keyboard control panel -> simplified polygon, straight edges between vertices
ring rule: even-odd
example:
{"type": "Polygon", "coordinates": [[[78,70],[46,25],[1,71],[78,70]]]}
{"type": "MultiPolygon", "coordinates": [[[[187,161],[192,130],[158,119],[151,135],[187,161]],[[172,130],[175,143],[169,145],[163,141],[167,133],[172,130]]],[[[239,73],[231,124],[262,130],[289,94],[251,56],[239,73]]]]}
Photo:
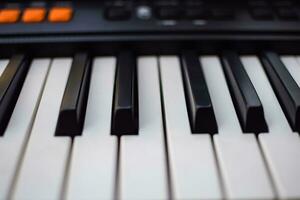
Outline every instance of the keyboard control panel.
{"type": "Polygon", "coordinates": [[[204,0],[188,0],[184,1],[174,0],[158,0],[154,1],[140,0],[108,0],[106,1],[62,1],[40,2],[13,2],[9,1],[0,3],[0,35],[41,35],[58,34],[62,35],[95,34],[108,34],[157,33],[228,33],[232,32],[247,33],[283,33],[300,32],[300,3],[292,0],[277,0],[273,1],[263,0],[234,1],[204,0]]]}

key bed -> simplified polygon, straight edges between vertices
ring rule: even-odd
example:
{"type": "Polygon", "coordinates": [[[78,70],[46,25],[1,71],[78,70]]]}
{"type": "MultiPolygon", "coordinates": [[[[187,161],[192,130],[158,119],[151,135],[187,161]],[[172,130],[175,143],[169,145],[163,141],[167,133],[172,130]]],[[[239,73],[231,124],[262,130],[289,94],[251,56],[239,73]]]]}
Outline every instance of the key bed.
{"type": "MultiPolygon", "coordinates": [[[[274,54],[268,57],[268,64],[261,55],[241,55],[233,51],[218,55],[202,55],[190,50],[178,55],[136,55],[129,51],[118,55],[110,56],[94,56],[87,54],[78,54],[73,57],[55,58],[33,58],[28,64],[28,72],[23,83],[15,105],[11,102],[13,109],[9,122],[0,139],[0,168],[0,198],[27,199],[80,199],[84,198],[115,199],[169,199],[224,199],[281,199],[300,198],[299,188],[300,182],[300,144],[299,135],[290,119],[291,113],[286,111],[287,102],[280,99],[287,93],[291,94],[288,98],[294,98],[298,89],[300,64],[298,56],[274,54]],[[71,128],[82,124],[82,129],[64,129],[64,135],[57,135],[57,127],[60,122],[60,115],[67,102],[77,102],[72,115],[65,115],[64,119],[71,128]],[[275,70],[284,70],[294,85],[280,81],[269,74],[275,70]],[[116,116],[116,98],[126,98],[123,108],[131,111],[125,115],[116,116]],[[247,114],[247,108],[253,105],[259,108],[258,116],[247,114]],[[114,122],[116,118],[121,122],[128,122],[129,131],[125,131],[124,126],[114,122]],[[68,96],[71,81],[78,89],[68,96]],[[202,107],[198,105],[204,105],[205,112],[196,111],[202,107]],[[255,98],[254,104],[251,101],[250,96],[255,98]],[[76,73],[80,78],[72,78],[76,73]],[[118,134],[111,134],[119,129],[118,134]],[[121,71],[123,67],[130,70],[121,71]],[[285,86],[279,89],[278,84],[285,86]],[[80,100],[85,95],[86,100],[80,100]]],[[[5,71],[12,68],[8,58],[0,61],[1,84],[8,85],[11,79],[6,77],[5,71]]]]}

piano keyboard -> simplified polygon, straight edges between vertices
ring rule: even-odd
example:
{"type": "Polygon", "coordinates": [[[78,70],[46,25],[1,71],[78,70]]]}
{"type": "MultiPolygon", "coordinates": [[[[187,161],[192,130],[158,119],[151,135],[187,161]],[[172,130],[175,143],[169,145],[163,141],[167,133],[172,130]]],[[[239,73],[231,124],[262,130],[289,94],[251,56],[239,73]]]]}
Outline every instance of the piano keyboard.
{"type": "Polygon", "coordinates": [[[273,52],[266,52],[260,55],[239,55],[231,50],[219,55],[199,55],[192,51],[184,51],[181,55],[137,56],[130,52],[123,52],[116,56],[101,56],[92,58],[84,53],[77,54],[72,58],[37,58],[30,60],[23,55],[16,55],[9,59],[0,59],[0,151],[0,199],[204,199],[300,199],[300,142],[299,138],[300,124],[300,56],[288,55],[279,55],[273,52]]]}

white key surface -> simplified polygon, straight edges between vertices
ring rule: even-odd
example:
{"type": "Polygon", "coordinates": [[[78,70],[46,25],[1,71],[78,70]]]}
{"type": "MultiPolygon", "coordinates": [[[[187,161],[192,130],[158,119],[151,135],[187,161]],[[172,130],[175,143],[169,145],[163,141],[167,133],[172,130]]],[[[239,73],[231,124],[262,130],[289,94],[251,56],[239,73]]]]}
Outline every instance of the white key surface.
{"type": "Polygon", "coordinates": [[[0,62],[0,76],[1,76],[9,62],[9,60],[7,59],[1,59],[0,62]]]}
{"type": "Polygon", "coordinates": [[[264,108],[265,116],[269,129],[269,133],[259,135],[259,140],[275,184],[279,198],[286,199],[300,199],[300,142],[298,134],[293,133],[286,119],[278,101],[260,62],[258,58],[254,56],[244,56],[242,59],[246,70],[260,98],[264,108]]]}
{"type": "Polygon", "coordinates": [[[56,199],[60,198],[65,174],[65,169],[67,164],[70,146],[71,146],[71,139],[67,137],[54,137],[61,102],[71,66],[72,60],[68,58],[58,58],[53,60],[50,69],[41,100],[40,105],[38,109],[24,157],[17,180],[13,196],[13,199],[56,199]]]}
{"type": "Polygon", "coordinates": [[[166,158],[165,146],[160,95],[160,89],[158,67],[156,57],[140,57],[138,60],[138,65],[137,69],[138,73],[138,84],[139,106],[139,131],[138,135],[121,137],[120,160],[120,177],[121,199],[167,199],[168,197],[166,158]]]}
{"type": "Polygon", "coordinates": [[[253,134],[243,134],[235,110],[221,65],[221,64],[217,56],[202,56],[200,59],[214,109],[218,127],[219,133],[214,136],[214,142],[222,176],[224,184],[226,197],[230,199],[270,199],[274,198],[272,187],[268,175],[256,138],[253,134]]]}
{"type": "Polygon", "coordinates": [[[296,56],[284,55],[285,56],[280,56],[281,60],[293,78],[296,82],[299,87],[300,85],[300,75],[299,77],[300,71],[300,67],[296,56]]]}
{"type": "MultiPolygon", "coordinates": [[[[21,91],[13,112],[3,137],[0,138],[0,184],[0,199],[4,199],[8,198],[10,189],[13,183],[17,169],[21,159],[23,151],[25,151],[26,144],[31,130],[31,124],[33,123],[37,108],[38,108],[40,97],[47,74],[50,62],[50,59],[34,59],[30,67],[26,78],[21,91]]],[[[0,60],[0,71],[2,68],[0,60]]]]}
{"type": "Polygon", "coordinates": [[[85,122],[82,136],[76,137],[74,142],[70,165],[66,195],[66,199],[74,200],[75,199],[115,199],[115,186],[117,158],[117,137],[111,135],[110,131],[111,123],[111,114],[113,98],[114,82],[116,63],[116,59],[112,57],[100,57],[95,59],[93,63],[91,81],[88,101],[85,122]]]}
{"type": "Polygon", "coordinates": [[[222,193],[211,139],[210,135],[206,134],[192,134],[190,127],[186,105],[182,78],[179,59],[175,56],[161,56],[159,59],[160,70],[161,74],[161,84],[164,104],[166,129],[171,176],[173,193],[174,199],[222,199],[222,193]]]}
{"type": "MultiPolygon", "coordinates": [[[[298,69],[300,65],[300,56],[298,55],[296,56],[294,57],[296,57],[297,65],[298,67],[293,68],[295,69],[295,73],[292,73],[290,72],[292,75],[294,79],[294,81],[295,79],[297,83],[300,88],[300,82],[299,78],[300,80],[299,76],[296,75],[299,73],[299,69],[298,69]]],[[[287,57],[289,57],[288,55],[287,57]]]]}
{"type": "Polygon", "coordinates": [[[242,56],[241,59],[245,69],[260,99],[263,106],[265,118],[269,129],[269,131],[272,135],[277,134],[282,134],[286,135],[292,133],[292,131],[286,118],[281,108],[276,96],[261,64],[258,58],[254,56],[242,56]]]}
{"type": "Polygon", "coordinates": [[[219,61],[218,57],[214,56],[201,56],[200,60],[207,84],[214,110],[216,119],[217,121],[218,129],[221,135],[225,134],[238,135],[241,133],[241,127],[237,117],[236,113],[229,91],[225,78],[220,61],[219,61]]]}

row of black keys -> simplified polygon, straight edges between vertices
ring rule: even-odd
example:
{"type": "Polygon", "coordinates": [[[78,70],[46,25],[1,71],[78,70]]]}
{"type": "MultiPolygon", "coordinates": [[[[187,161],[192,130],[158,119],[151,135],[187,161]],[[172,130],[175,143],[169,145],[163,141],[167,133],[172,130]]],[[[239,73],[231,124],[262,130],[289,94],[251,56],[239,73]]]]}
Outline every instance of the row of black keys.
{"type": "MultiPolygon", "coordinates": [[[[91,73],[91,58],[86,53],[80,53],[74,57],[61,105],[55,135],[58,136],[70,136],[81,135],[84,121],[88,96],[91,73]]],[[[113,115],[112,126],[112,134],[136,134],[138,130],[138,116],[136,64],[135,58],[132,53],[126,53],[128,52],[119,54],[118,60],[115,85],[113,115]]],[[[29,59],[22,55],[16,55],[11,58],[9,63],[6,67],[0,78],[0,136],[3,136],[17,101],[25,79],[30,65],[29,59]]]]}
{"type": "MultiPolygon", "coordinates": [[[[238,54],[231,51],[226,51],[221,56],[221,60],[223,69],[240,124],[244,133],[261,133],[268,132],[268,127],[264,117],[263,107],[254,87],[243,66],[238,54]]],[[[194,53],[183,53],[182,62],[183,75],[187,100],[187,106],[189,110],[189,114],[192,131],[195,133],[202,132],[215,133],[218,131],[213,109],[201,67],[197,57],[194,53]]],[[[277,54],[272,52],[264,52],[260,57],[263,66],[276,95],[293,131],[300,131],[300,115],[299,111],[300,103],[300,88],[286,68],[277,54]]]]}
{"type": "MultiPolygon", "coordinates": [[[[268,128],[264,116],[263,108],[259,98],[241,62],[238,54],[232,51],[227,51],[221,54],[222,65],[241,126],[244,133],[256,133],[267,132],[268,128]]],[[[60,109],[55,136],[72,136],[81,135],[85,116],[91,73],[91,58],[86,53],[80,53],[74,57],[60,109]]],[[[123,52],[118,55],[115,81],[111,131],[114,135],[138,134],[138,98],[136,58],[132,52],[123,52]]],[[[193,133],[217,133],[218,129],[213,109],[208,90],[199,60],[198,55],[193,51],[184,51],[181,55],[181,62],[187,105],[191,127],[193,133]]],[[[300,114],[299,110],[300,104],[300,89],[276,53],[270,52],[264,52],[260,57],[265,70],[285,114],[291,126],[294,131],[300,131],[300,114]]],[[[17,55],[12,57],[9,63],[0,78],[0,135],[3,135],[16,103],[29,67],[29,62],[24,55],[17,55]]]]}

